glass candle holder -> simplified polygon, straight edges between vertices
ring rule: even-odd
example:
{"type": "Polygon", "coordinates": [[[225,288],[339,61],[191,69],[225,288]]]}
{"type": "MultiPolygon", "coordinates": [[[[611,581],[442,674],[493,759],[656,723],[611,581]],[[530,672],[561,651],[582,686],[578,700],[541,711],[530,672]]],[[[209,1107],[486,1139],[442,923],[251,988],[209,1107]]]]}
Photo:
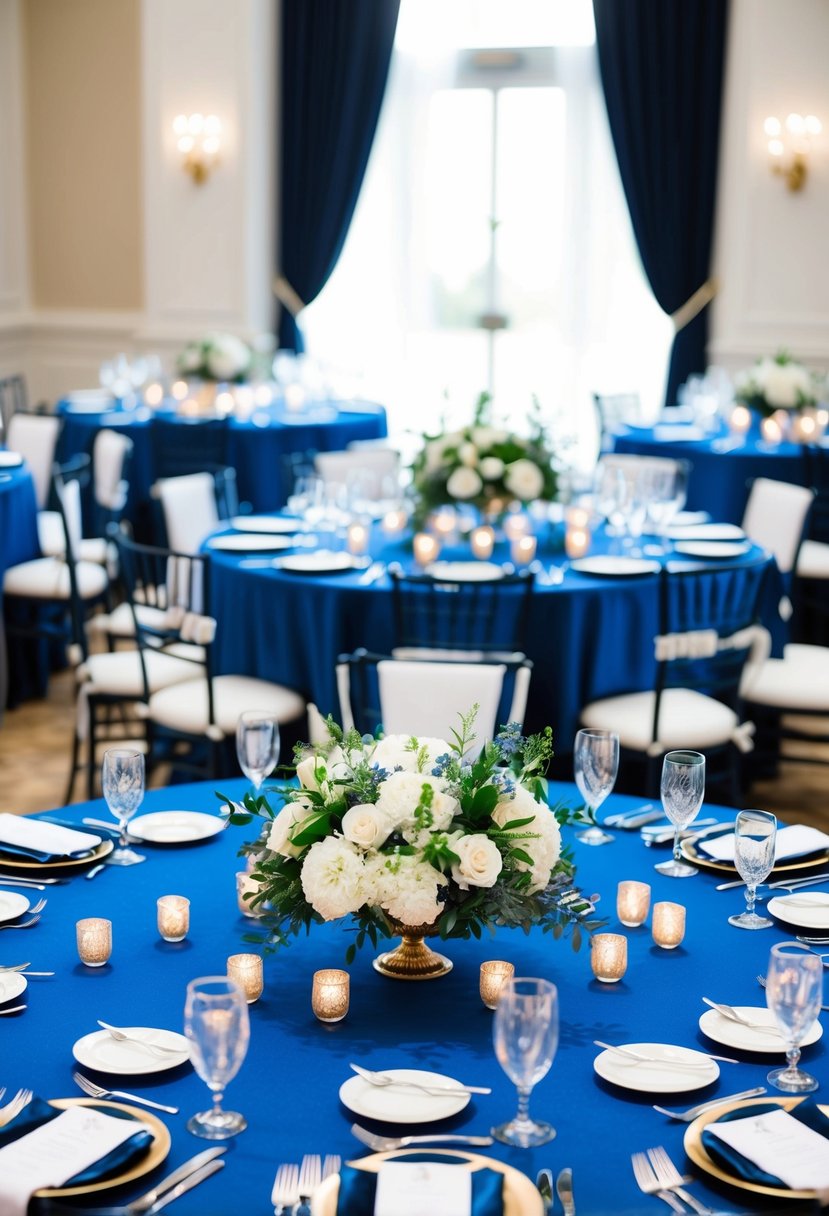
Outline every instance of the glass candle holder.
{"type": "Polygon", "coordinates": [[[260,956],[248,953],[240,953],[227,957],[227,972],[228,978],[236,982],[244,994],[248,1004],[254,1003],[262,994],[264,988],[263,961],[260,956]]]}
{"type": "Polygon", "coordinates": [[[653,906],[652,929],[653,943],[665,949],[673,949],[680,945],[684,937],[685,932],[686,910],[684,906],[670,902],[658,902],[653,906]]]}
{"type": "Polygon", "coordinates": [[[181,942],[186,936],[189,929],[189,917],[190,901],[185,897],[174,895],[161,896],[157,901],[157,918],[158,932],[165,941],[172,942],[181,942]]]}
{"type": "Polygon", "coordinates": [[[350,980],[348,972],[338,969],[324,969],[314,973],[311,998],[312,1009],[318,1020],[327,1023],[334,1023],[342,1020],[348,1013],[350,980]]]}
{"type": "Polygon", "coordinates": [[[434,536],[423,532],[415,534],[413,541],[413,550],[415,561],[420,567],[424,567],[436,560],[440,551],[440,543],[434,536]]]}
{"type": "Polygon", "coordinates": [[[432,517],[431,524],[434,533],[442,543],[449,543],[453,537],[457,527],[457,513],[453,507],[445,507],[436,512],[432,517]]]}
{"type": "Polygon", "coordinates": [[[537,540],[535,536],[529,535],[522,535],[511,541],[510,550],[512,560],[516,566],[526,566],[535,559],[537,548],[537,540]]]}
{"type": "Polygon", "coordinates": [[[99,918],[87,918],[79,920],[76,925],[77,948],[80,959],[87,967],[99,967],[105,965],[111,956],[112,948],[112,924],[110,920],[99,918]]]}
{"type": "Polygon", "coordinates": [[[736,405],[732,411],[728,421],[729,429],[733,435],[744,435],[749,429],[751,425],[752,417],[750,410],[746,407],[742,405],[736,405]]]}
{"type": "Polygon", "coordinates": [[[583,507],[571,507],[567,509],[565,517],[568,529],[580,529],[585,530],[588,528],[590,520],[590,511],[583,507]]]}
{"type": "Polygon", "coordinates": [[[260,884],[252,878],[247,871],[242,871],[235,874],[237,901],[239,910],[245,917],[256,919],[261,915],[261,905],[251,909],[250,899],[260,891],[260,884]]]}
{"type": "Polygon", "coordinates": [[[470,545],[472,554],[476,559],[485,560],[491,558],[494,547],[494,530],[489,526],[481,526],[473,529],[470,534],[470,545]]]}
{"type": "Polygon", "coordinates": [[[763,440],[768,444],[773,445],[779,445],[783,439],[783,432],[780,424],[775,417],[767,417],[762,419],[761,424],[761,432],[763,440]]]}
{"type": "Polygon", "coordinates": [[[395,535],[403,531],[406,525],[407,519],[406,512],[402,510],[392,510],[387,512],[383,517],[381,525],[383,531],[387,536],[395,535]]]}
{"type": "Polygon", "coordinates": [[[650,905],[651,891],[649,884],[637,881],[628,880],[619,882],[617,890],[617,917],[625,927],[637,927],[643,924],[647,918],[650,905]]]}
{"type": "Polygon", "coordinates": [[[364,555],[367,551],[369,542],[369,528],[364,524],[356,522],[349,525],[347,531],[347,548],[349,553],[356,556],[364,555]]]}
{"type": "Polygon", "coordinates": [[[515,969],[513,964],[505,961],[494,960],[481,963],[479,989],[482,1002],[489,1009],[494,1010],[497,1004],[501,989],[505,981],[513,978],[515,969]]]}
{"type": "Polygon", "coordinates": [[[568,558],[572,559],[581,557],[586,555],[589,549],[591,541],[591,532],[585,527],[568,526],[565,533],[565,552],[568,558]]]}
{"type": "Polygon", "coordinates": [[[530,525],[527,516],[519,512],[510,512],[504,520],[503,525],[503,530],[506,537],[511,541],[517,540],[527,535],[530,525]]]}
{"type": "Polygon", "coordinates": [[[595,978],[604,983],[616,983],[624,976],[627,966],[627,939],[624,935],[604,933],[593,936],[591,946],[591,965],[595,978]]]}

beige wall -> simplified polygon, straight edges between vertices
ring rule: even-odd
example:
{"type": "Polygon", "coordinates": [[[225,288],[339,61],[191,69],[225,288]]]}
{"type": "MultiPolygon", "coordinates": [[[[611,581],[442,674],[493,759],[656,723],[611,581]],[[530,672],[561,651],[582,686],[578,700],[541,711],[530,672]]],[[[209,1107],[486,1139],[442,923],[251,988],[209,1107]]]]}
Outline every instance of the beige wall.
{"type": "Polygon", "coordinates": [[[31,293],[35,307],[63,309],[139,309],[143,306],[141,186],[141,89],[140,0],[23,0],[23,17],[31,293]]]}

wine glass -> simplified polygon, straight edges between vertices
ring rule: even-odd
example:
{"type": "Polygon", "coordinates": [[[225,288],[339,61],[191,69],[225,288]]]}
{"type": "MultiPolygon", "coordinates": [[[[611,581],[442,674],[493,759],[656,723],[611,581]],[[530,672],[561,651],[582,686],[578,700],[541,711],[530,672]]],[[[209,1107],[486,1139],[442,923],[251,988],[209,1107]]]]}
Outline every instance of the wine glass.
{"type": "Polygon", "coordinates": [[[143,753],[133,750],[113,748],[106,751],[103,758],[102,781],[103,794],[110,812],[119,822],[120,834],[117,848],[107,857],[107,864],[130,865],[145,861],[145,857],[129,847],[127,837],[127,824],[143,800],[145,788],[145,762],[143,753]]]}
{"type": "Polygon", "coordinates": [[[546,1075],[552,1063],[558,1044],[558,993],[555,985],[543,979],[515,978],[502,983],[495,1011],[493,1037],[496,1056],[501,1066],[518,1089],[518,1111],[513,1119],[492,1129],[492,1135],[502,1142],[520,1147],[528,1147],[545,1143],[554,1138],[556,1131],[549,1123],[533,1121],[529,1115],[529,1098],[534,1085],[546,1075]]]}
{"type": "Polygon", "coordinates": [[[776,816],[765,811],[748,809],[738,812],[735,824],[735,868],[745,883],[746,910],[740,914],[729,917],[729,923],[737,927],[752,930],[772,927],[773,920],[759,915],[754,911],[757,885],[766,879],[774,864],[777,823],[776,816]]]}
{"type": "Polygon", "coordinates": [[[680,831],[695,818],[702,804],[705,790],[705,757],[697,751],[670,751],[664,756],[661,783],[661,801],[666,815],[675,828],[672,860],[657,864],[654,868],[663,875],[679,878],[695,877],[698,870],[681,860],[680,841],[680,831]]]}
{"type": "Polygon", "coordinates": [[[817,1020],[822,1000],[823,959],[801,943],[786,941],[772,947],[766,979],[766,995],[767,1005],[774,1015],[779,1031],[787,1046],[787,1067],[772,1070],[767,1077],[768,1082],[780,1090],[789,1093],[801,1093],[812,1092],[818,1088],[818,1080],[799,1069],[800,1050],[799,1045],[817,1020]]]}
{"type": "Polygon", "coordinates": [[[264,781],[273,771],[278,761],[280,749],[280,734],[278,721],[270,712],[262,710],[250,710],[242,713],[237,721],[236,734],[236,754],[241,769],[253,786],[255,795],[257,796],[264,781]]]}
{"type": "Polygon", "coordinates": [[[194,1114],[187,1123],[187,1129],[196,1136],[209,1139],[227,1139],[244,1130],[248,1124],[241,1113],[222,1110],[222,1104],[225,1087],[236,1075],[246,1056],[250,1034],[247,1002],[242,990],[234,981],[225,976],[194,979],[188,984],[184,1015],[184,1032],[191,1046],[191,1059],[196,1072],[214,1094],[212,1109],[194,1114]]]}
{"type": "MultiPolygon", "coordinates": [[[[613,789],[617,776],[619,760],[619,737],[615,733],[601,730],[581,729],[576,736],[574,751],[574,770],[576,784],[592,818],[613,789]]],[[[612,842],[613,837],[594,824],[582,832],[578,833],[576,838],[583,843],[590,845],[602,845],[612,842]]]]}

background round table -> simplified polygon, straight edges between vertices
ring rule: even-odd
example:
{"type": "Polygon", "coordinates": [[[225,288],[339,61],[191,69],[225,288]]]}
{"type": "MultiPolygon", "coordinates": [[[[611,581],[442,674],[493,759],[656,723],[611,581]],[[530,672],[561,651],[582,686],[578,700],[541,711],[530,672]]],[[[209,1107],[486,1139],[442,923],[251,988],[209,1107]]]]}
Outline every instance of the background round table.
{"type": "MultiPolygon", "coordinates": [[[[25,463],[17,467],[0,469],[0,582],[8,567],[41,557],[37,527],[37,505],[33,481],[28,467],[25,463]]],[[[5,613],[15,611],[14,607],[4,605],[0,625],[0,695],[0,714],[6,704],[14,705],[30,696],[44,694],[50,669],[49,650],[47,643],[14,641],[8,647],[5,638],[5,613]]]]}

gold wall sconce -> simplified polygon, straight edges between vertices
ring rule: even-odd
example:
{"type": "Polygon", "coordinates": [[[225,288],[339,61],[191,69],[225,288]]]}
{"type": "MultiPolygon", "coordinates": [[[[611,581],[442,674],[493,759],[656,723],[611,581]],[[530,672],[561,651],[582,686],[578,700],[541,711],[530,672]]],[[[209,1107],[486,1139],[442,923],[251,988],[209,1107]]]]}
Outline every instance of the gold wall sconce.
{"type": "Polygon", "coordinates": [[[808,162],[812,139],[820,135],[822,131],[822,125],[819,119],[813,115],[802,116],[791,112],[783,122],[772,116],[766,118],[764,125],[771,168],[772,172],[783,177],[789,190],[795,192],[803,189],[808,173],[808,162]]]}
{"type": "Polygon", "coordinates": [[[218,162],[221,143],[221,120],[215,115],[204,115],[197,113],[189,115],[179,114],[173,122],[173,129],[177,139],[177,147],[182,159],[183,167],[196,184],[202,184],[218,162]]]}

